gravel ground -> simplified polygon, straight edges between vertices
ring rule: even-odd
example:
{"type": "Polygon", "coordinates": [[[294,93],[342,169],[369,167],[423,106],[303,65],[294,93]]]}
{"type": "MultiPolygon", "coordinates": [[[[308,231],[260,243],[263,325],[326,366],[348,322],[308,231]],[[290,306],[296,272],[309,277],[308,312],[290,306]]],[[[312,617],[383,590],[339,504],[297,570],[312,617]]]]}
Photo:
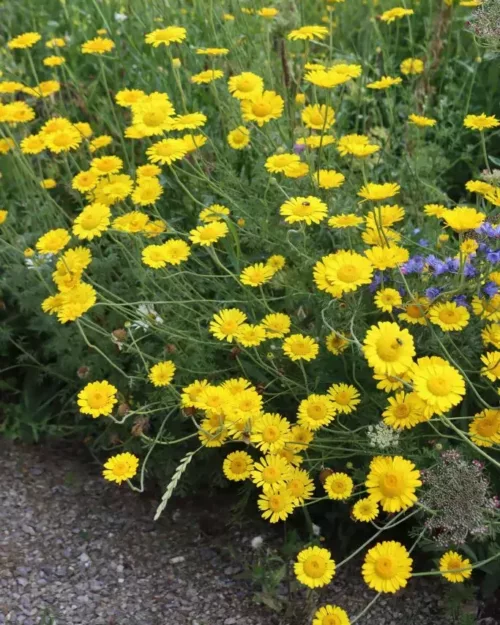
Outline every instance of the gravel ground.
{"type": "MultiPolygon", "coordinates": [[[[189,502],[173,502],[158,525],[151,521],[156,502],[104,482],[95,468],[75,458],[42,448],[14,446],[0,441],[0,475],[3,481],[0,496],[0,624],[55,625],[307,625],[304,617],[298,615],[303,607],[302,600],[291,611],[295,616],[283,617],[253,602],[254,590],[247,581],[241,579],[241,561],[228,546],[233,545],[242,553],[250,551],[249,542],[256,532],[249,528],[224,528],[224,519],[229,518],[230,512],[219,507],[214,515],[189,502]]],[[[383,597],[357,625],[452,625],[459,621],[446,619],[442,613],[442,582],[420,579],[411,581],[410,588],[394,597],[383,597]]],[[[361,580],[358,571],[341,570],[323,599],[342,605],[353,616],[374,597],[361,580]]]]}

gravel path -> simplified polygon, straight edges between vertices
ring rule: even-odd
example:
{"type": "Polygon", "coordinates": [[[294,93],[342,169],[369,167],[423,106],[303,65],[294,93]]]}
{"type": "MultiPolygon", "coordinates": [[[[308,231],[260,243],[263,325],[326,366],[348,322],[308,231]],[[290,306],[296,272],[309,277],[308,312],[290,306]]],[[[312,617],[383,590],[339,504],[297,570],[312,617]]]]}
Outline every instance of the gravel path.
{"type": "MultiPolygon", "coordinates": [[[[298,617],[303,601],[293,610],[295,617],[283,618],[253,601],[254,590],[247,581],[241,579],[241,561],[232,553],[231,544],[244,553],[250,553],[251,529],[224,528],[224,519],[230,518],[230,510],[218,508],[215,515],[187,502],[173,502],[159,524],[151,521],[156,502],[108,484],[99,478],[97,470],[75,458],[45,449],[14,446],[0,441],[0,475],[3,481],[0,496],[0,624],[55,625],[306,625],[303,616],[298,617]]],[[[358,621],[358,625],[453,625],[441,612],[442,583],[420,579],[412,581],[410,588],[396,597],[382,598],[367,617],[358,621]]],[[[354,616],[374,597],[360,579],[359,572],[350,575],[348,570],[334,579],[328,599],[342,605],[354,616]]]]}

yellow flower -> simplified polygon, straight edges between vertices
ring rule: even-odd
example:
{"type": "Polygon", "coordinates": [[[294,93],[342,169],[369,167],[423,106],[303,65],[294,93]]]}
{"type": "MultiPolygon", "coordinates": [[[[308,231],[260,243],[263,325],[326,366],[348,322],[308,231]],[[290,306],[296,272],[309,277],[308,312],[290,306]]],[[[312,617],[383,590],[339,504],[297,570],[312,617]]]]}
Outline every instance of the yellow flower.
{"type": "Polygon", "coordinates": [[[330,423],[335,418],[336,412],[335,408],[330,398],[326,395],[313,394],[300,402],[298,413],[298,423],[307,428],[314,431],[330,423]]]}
{"type": "Polygon", "coordinates": [[[274,274],[272,268],[262,263],[256,263],[243,270],[240,276],[241,283],[248,286],[257,287],[271,280],[274,274]]]}
{"type": "Polygon", "coordinates": [[[396,307],[401,306],[402,302],[402,298],[400,294],[396,289],[390,288],[386,288],[376,292],[374,300],[375,304],[378,309],[384,312],[391,312],[396,307]]]}
{"type": "Polygon", "coordinates": [[[154,365],[150,370],[148,376],[149,380],[157,387],[167,386],[171,383],[175,373],[176,369],[175,364],[170,361],[163,361],[154,365]]]}
{"type": "Polygon", "coordinates": [[[453,583],[460,583],[471,577],[472,573],[472,568],[470,560],[462,557],[459,553],[452,551],[448,551],[440,558],[439,565],[439,569],[444,578],[453,583]]]}
{"type": "Polygon", "coordinates": [[[236,308],[230,309],[223,309],[214,314],[213,318],[210,324],[209,330],[218,340],[232,342],[238,334],[239,329],[247,320],[246,314],[236,308]]]}
{"type": "Polygon", "coordinates": [[[340,297],[345,293],[357,290],[360,286],[371,283],[373,271],[373,267],[368,259],[352,251],[341,250],[322,258],[314,267],[314,280],[318,288],[329,293],[334,297],[340,297]]]}
{"type": "Polygon", "coordinates": [[[145,214],[139,211],[132,211],[114,219],[112,226],[114,229],[132,234],[144,231],[149,221],[149,217],[145,214]]]}
{"type": "Polygon", "coordinates": [[[354,411],[360,402],[358,390],[354,386],[341,383],[339,384],[333,384],[329,387],[328,392],[329,399],[330,399],[335,410],[340,413],[348,414],[354,411]]]}
{"type": "Polygon", "coordinates": [[[483,447],[490,447],[494,444],[496,445],[500,444],[500,410],[494,409],[485,409],[475,415],[473,420],[469,425],[469,434],[473,442],[477,445],[483,447]]]}
{"type": "Polygon", "coordinates": [[[389,227],[398,222],[404,220],[405,210],[398,205],[384,205],[382,206],[377,206],[376,209],[369,212],[366,218],[366,224],[368,228],[377,229],[377,227],[389,227]]]}
{"type": "Polygon", "coordinates": [[[485,345],[491,344],[495,347],[500,350],[500,324],[496,323],[493,323],[488,325],[482,330],[481,335],[483,341],[485,345]]]}
{"type": "Polygon", "coordinates": [[[83,54],[97,54],[101,55],[105,53],[110,52],[115,46],[114,42],[108,38],[97,37],[93,39],[86,42],[81,46],[81,50],[83,54]]]}
{"type": "Polygon", "coordinates": [[[364,253],[374,268],[382,271],[388,269],[394,268],[406,262],[409,258],[409,251],[396,245],[390,245],[388,246],[373,246],[364,253]]]}
{"type": "Polygon", "coordinates": [[[290,477],[293,469],[285,459],[276,455],[267,455],[254,464],[254,468],[251,475],[252,480],[258,487],[262,487],[264,493],[276,492],[285,487],[287,481],[290,477]]]}
{"type": "Polygon", "coordinates": [[[339,355],[346,350],[349,345],[349,341],[343,336],[335,332],[331,332],[325,339],[325,343],[328,351],[335,355],[339,355]]]}
{"type": "Polygon", "coordinates": [[[60,89],[60,83],[56,80],[49,80],[39,83],[35,88],[29,87],[24,87],[23,90],[25,93],[34,97],[42,98],[47,97],[59,91],[60,89]]]}
{"type": "Polygon", "coordinates": [[[415,114],[410,114],[408,118],[409,122],[417,126],[422,127],[431,127],[435,126],[437,122],[435,119],[428,117],[415,114]]]}
{"type": "Polygon", "coordinates": [[[241,150],[245,148],[250,142],[250,131],[246,127],[242,126],[238,126],[238,127],[229,132],[227,137],[227,141],[230,147],[237,150],[241,150]]]}
{"type": "Polygon", "coordinates": [[[228,86],[230,92],[232,96],[238,99],[243,100],[251,99],[258,96],[262,93],[264,85],[263,79],[259,76],[250,72],[243,72],[243,73],[233,76],[229,79],[228,86]]]}
{"type": "Polygon", "coordinates": [[[424,297],[420,297],[413,301],[412,301],[404,306],[404,311],[398,315],[399,319],[407,322],[413,325],[427,325],[427,316],[429,305],[429,300],[424,297]]]}
{"type": "Polygon", "coordinates": [[[291,224],[299,222],[303,222],[307,225],[316,224],[320,223],[326,216],[328,208],[326,204],[318,198],[313,196],[295,197],[291,198],[281,205],[280,210],[280,214],[284,217],[286,222],[291,224]]]}
{"type": "Polygon", "coordinates": [[[40,134],[32,134],[34,135],[29,135],[22,140],[20,145],[22,153],[29,154],[38,154],[44,150],[46,146],[45,141],[44,135],[40,134]]]}
{"type": "Polygon", "coordinates": [[[466,307],[457,305],[455,302],[437,303],[429,310],[429,320],[440,327],[444,331],[460,331],[467,326],[470,318],[470,315],[466,307]]]}
{"type": "Polygon", "coordinates": [[[309,172],[309,165],[304,162],[298,162],[291,165],[285,169],[284,173],[286,177],[297,179],[306,176],[309,172]]]}
{"type": "Polygon", "coordinates": [[[298,155],[289,153],[282,153],[273,155],[267,158],[265,164],[265,168],[271,173],[283,173],[291,166],[300,162],[300,159],[298,155]]]}
{"type": "Polygon", "coordinates": [[[413,561],[405,547],[397,541],[385,541],[375,545],[366,554],[362,568],[362,574],[364,580],[368,586],[377,592],[390,593],[394,593],[401,588],[406,587],[409,578],[411,577],[413,561]]]}
{"type": "Polygon", "coordinates": [[[363,158],[372,155],[380,150],[379,145],[371,144],[368,137],[364,135],[350,134],[340,138],[337,144],[337,148],[341,156],[351,155],[359,158],[363,158]]]}
{"type": "Polygon", "coordinates": [[[319,187],[325,189],[329,189],[338,188],[344,184],[345,180],[345,176],[339,172],[335,170],[320,169],[315,173],[313,177],[319,187]]]}
{"type": "Polygon", "coordinates": [[[448,209],[444,206],[440,204],[426,204],[424,207],[424,211],[426,215],[430,216],[434,216],[441,219],[448,209]]]}
{"type": "Polygon", "coordinates": [[[100,203],[94,203],[85,207],[74,221],[72,232],[81,239],[91,240],[95,237],[99,237],[108,229],[110,222],[111,212],[108,206],[100,203]]]}
{"type": "Polygon", "coordinates": [[[426,413],[431,411],[435,413],[442,414],[446,412],[454,406],[459,404],[465,394],[465,382],[458,370],[453,367],[446,361],[441,358],[433,357],[430,359],[425,357],[419,359],[412,370],[413,386],[414,390],[417,394],[427,405],[426,413]]]}
{"type": "Polygon", "coordinates": [[[287,483],[287,489],[289,490],[296,505],[302,505],[307,500],[311,499],[314,491],[314,484],[306,470],[294,468],[287,483]]]}
{"type": "Polygon", "coordinates": [[[146,265],[152,268],[157,269],[164,268],[167,264],[164,252],[163,246],[159,245],[149,245],[143,249],[142,254],[142,262],[146,265]]]}
{"type": "Polygon", "coordinates": [[[26,123],[34,119],[36,115],[34,109],[25,102],[21,101],[15,101],[5,105],[0,105],[0,120],[11,124],[26,123]]]}
{"type": "Polygon", "coordinates": [[[464,120],[464,127],[482,132],[486,130],[498,127],[500,125],[500,121],[493,115],[488,117],[485,113],[478,115],[467,115],[464,120]]]}
{"type": "Polygon", "coordinates": [[[326,549],[314,546],[302,550],[297,556],[297,560],[294,565],[294,571],[298,581],[310,588],[318,588],[329,584],[335,574],[336,567],[335,562],[331,557],[330,552],[326,549]]]}
{"type": "Polygon", "coordinates": [[[361,66],[357,65],[337,65],[327,70],[323,69],[308,71],[305,76],[305,80],[319,87],[330,89],[339,85],[345,83],[354,78],[358,77],[361,73],[361,66]]]}
{"type": "Polygon", "coordinates": [[[65,323],[78,319],[94,305],[97,299],[95,290],[91,285],[80,282],[70,289],[61,294],[60,307],[58,304],[57,313],[58,319],[61,323],[65,323]]]}
{"type": "Polygon", "coordinates": [[[78,393],[78,405],[82,414],[88,414],[95,418],[102,416],[107,416],[111,414],[114,406],[118,401],[116,396],[117,392],[117,388],[106,381],[96,381],[88,384],[78,393]]]}
{"type": "MultiPolygon", "coordinates": [[[[350,625],[350,621],[346,612],[341,607],[328,604],[323,606],[316,611],[313,617],[312,625],[350,625]]],[[[342,0],[334,0],[337,1],[344,1],[342,0]]]]}
{"type": "Polygon", "coordinates": [[[445,211],[442,216],[447,225],[457,232],[462,232],[475,229],[481,225],[484,221],[486,216],[484,214],[477,211],[473,208],[465,207],[458,207],[454,209],[445,211]]]}
{"type": "Polygon", "coordinates": [[[328,225],[335,228],[341,228],[356,227],[364,222],[364,218],[351,213],[352,214],[342,214],[337,216],[331,217],[328,221],[328,225]]]}
{"type": "Polygon", "coordinates": [[[314,360],[317,356],[319,351],[319,345],[313,338],[299,334],[293,334],[285,339],[283,343],[283,350],[286,356],[287,356],[293,361],[303,360],[308,361],[314,360]]]}
{"type": "Polygon", "coordinates": [[[187,33],[185,28],[177,26],[170,26],[163,29],[157,29],[147,34],[145,38],[146,43],[150,44],[155,48],[161,45],[170,46],[171,43],[180,43],[186,39],[187,33]]]}
{"type": "Polygon", "coordinates": [[[155,92],[138,100],[132,107],[132,128],[139,132],[140,136],[148,136],[161,135],[166,131],[173,129],[175,110],[167,94],[155,92]]]}
{"type": "Polygon", "coordinates": [[[403,80],[399,77],[382,76],[382,78],[376,81],[366,84],[367,88],[371,89],[380,90],[386,89],[392,86],[400,84],[403,80]]]}
{"type": "Polygon", "coordinates": [[[26,32],[15,37],[7,42],[7,47],[10,49],[25,49],[30,48],[37,43],[41,39],[41,35],[36,32],[26,32]]]}
{"type": "Polygon", "coordinates": [[[265,329],[268,338],[281,338],[290,332],[291,321],[288,315],[281,313],[270,313],[262,321],[262,325],[265,329]]]}
{"type": "Polygon", "coordinates": [[[388,398],[389,404],[383,414],[385,424],[396,429],[408,429],[413,427],[425,419],[424,414],[425,403],[420,399],[416,393],[409,393],[401,392],[392,397],[388,398]]]}
{"type": "Polygon", "coordinates": [[[40,186],[45,189],[48,190],[55,188],[57,186],[57,182],[52,178],[48,178],[41,181],[40,182],[40,186]]]}
{"type": "Polygon", "coordinates": [[[57,47],[63,47],[67,44],[63,38],[52,38],[45,43],[46,47],[50,49],[57,47]]]}
{"type": "Polygon", "coordinates": [[[291,492],[288,488],[283,487],[278,490],[261,494],[258,501],[258,506],[262,513],[262,517],[269,520],[272,523],[285,520],[293,511],[295,507],[295,501],[291,492]]]}
{"type": "Polygon", "coordinates": [[[251,100],[246,99],[241,101],[241,108],[243,120],[248,121],[252,121],[261,127],[273,119],[278,119],[282,114],[284,106],[284,99],[274,91],[264,91],[264,92],[253,95],[251,100]]]}
{"type": "Polygon", "coordinates": [[[132,195],[132,201],[136,204],[143,206],[154,204],[161,196],[163,192],[163,189],[159,181],[155,178],[144,178],[140,179],[132,195]]]}
{"type": "Polygon", "coordinates": [[[500,294],[497,294],[489,299],[481,299],[476,296],[473,297],[472,302],[472,306],[474,314],[490,322],[500,321],[500,294]]]}
{"type": "Polygon", "coordinates": [[[117,92],[115,96],[115,100],[119,106],[130,108],[131,107],[145,97],[146,95],[143,90],[135,89],[124,89],[117,92]]]}
{"type": "Polygon", "coordinates": [[[400,68],[401,72],[406,75],[412,75],[421,74],[424,70],[424,64],[422,60],[414,58],[407,58],[402,61],[400,68]]]}
{"type": "Polygon", "coordinates": [[[369,522],[373,520],[378,516],[379,512],[379,508],[377,503],[373,501],[370,497],[366,497],[359,500],[354,504],[352,511],[352,515],[355,520],[362,522],[369,522]]]}
{"type": "Polygon", "coordinates": [[[2,225],[6,220],[8,216],[8,212],[9,211],[1,209],[3,210],[0,210],[0,225],[2,225]]]}
{"type": "Polygon", "coordinates": [[[135,455],[125,451],[124,453],[118,454],[108,459],[104,465],[103,476],[108,481],[115,482],[119,484],[132,478],[136,475],[139,463],[139,459],[135,455]]]}
{"type": "Polygon", "coordinates": [[[328,497],[334,500],[346,500],[351,496],[354,486],[352,479],[346,473],[331,473],[326,479],[324,483],[324,487],[328,497]]]}
{"type": "Polygon", "coordinates": [[[500,188],[497,187],[485,194],[485,199],[489,202],[495,206],[500,206],[500,188]]]}
{"type": "Polygon", "coordinates": [[[481,370],[481,375],[486,376],[490,381],[495,381],[500,379],[500,351],[493,352],[488,352],[481,356],[481,360],[485,366],[481,370]]]}
{"type": "Polygon", "coordinates": [[[276,9],[272,7],[264,7],[256,11],[258,15],[267,19],[271,19],[278,15],[279,11],[276,9]]]}
{"type": "Polygon", "coordinates": [[[150,161],[154,163],[166,164],[170,165],[174,162],[183,158],[187,153],[187,148],[185,142],[181,139],[171,139],[164,139],[153,144],[146,152],[150,161]]]}
{"type": "Polygon", "coordinates": [[[290,423],[280,415],[275,413],[264,413],[257,421],[254,426],[252,431],[251,440],[263,453],[270,453],[274,454],[281,450],[289,440],[290,432],[290,423]]]}
{"type": "Polygon", "coordinates": [[[112,137],[108,135],[102,135],[95,138],[89,142],[89,149],[92,154],[101,148],[106,147],[112,143],[112,137]]]}
{"type": "Polygon", "coordinates": [[[230,50],[226,48],[199,48],[195,51],[197,55],[220,56],[225,56],[228,54],[230,50]]]}
{"type": "Polygon", "coordinates": [[[307,128],[323,131],[329,129],[335,122],[335,113],[332,107],[321,105],[322,106],[316,104],[305,107],[302,111],[301,118],[307,128]]]}
{"type": "Polygon", "coordinates": [[[403,373],[412,365],[412,361],[415,351],[413,338],[408,330],[400,328],[397,323],[387,322],[380,322],[368,329],[363,346],[363,351],[369,365],[378,373],[382,373],[387,375],[398,376],[403,373]]]}
{"type": "Polygon", "coordinates": [[[191,76],[190,81],[195,84],[208,84],[214,81],[223,77],[224,76],[224,72],[220,70],[216,69],[212,69],[208,70],[205,70],[191,76]]]}
{"type": "Polygon", "coordinates": [[[317,39],[321,40],[325,38],[328,34],[328,28],[323,26],[311,25],[309,26],[304,26],[297,29],[291,31],[286,37],[290,40],[313,40],[317,39]]]}
{"type": "Polygon", "coordinates": [[[208,386],[208,380],[197,380],[186,387],[182,388],[181,402],[181,406],[184,408],[189,407],[196,408],[200,396],[203,392],[208,386]]]}
{"type": "Polygon", "coordinates": [[[398,194],[400,190],[400,185],[396,183],[386,183],[380,184],[372,183],[368,183],[363,186],[357,195],[361,197],[365,200],[378,201],[390,198],[398,194]]]}
{"type": "Polygon", "coordinates": [[[400,19],[406,16],[414,15],[414,10],[398,7],[394,8],[386,11],[380,15],[380,20],[387,23],[391,23],[397,19],[400,19]]]}
{"type": "Polygon", "coordinates": [[[260,325],[254,325],[245,323],[240,326],[235,339],[242,345],[245,347],[255,347],[261,344],[267,337],[266,331],[264,327],[260,325]]]}
{"type": "Polygon", "coordinates": [[[64,248],[70,242],[70,235],[67,230],[61,228],[55,229],[49,231],[40,237],[36,243],[36,249],[42,254],[56,254],[64,248]]]}
{"type": "Polygon", "coordinates": [[[250,455],[243,451],[236,451],[229,454],[226,457],[223,463],[223,470],[225,477],[231,481],[240,481],[245,480],[250,477],[253,466],[253,461],[250,455]]]}
{"type": "Polygon", "coordinates": [[[391,457],[378,456],[373,459],[370,465],[370,471],[365,482],[369,495],[372,500],[380,503],[383,510],[392,513],[405,509],[413,505],[417,500],[415,493],[417,487],[421,486],[420,473],[412,462],[399,456],[391,457]]]}
{"type": "Polygon", "coordinates": [[[43,64],[48,67],[54,67],[59,66],[65,63],[65,58],[61,56],[53,55],[52,55],[43,59],[43,64]]]}
{"type": "Polygon", "coordinates": [[[267,266],[271,268],[275,273],[283,269],[286,263],[286,259],[281,255],[274,255],[270,257],[269,257],[267,261],[267,266]]]}
{"type": "Polygon", "coordinates": [[[174,130],[179,130],[194,129],[204,126],[207,120],[207,116],[202,113],[196,112],[194,113],[188,113],[181,115],[179,115],[172,119],[170,128],[174,130]]]}

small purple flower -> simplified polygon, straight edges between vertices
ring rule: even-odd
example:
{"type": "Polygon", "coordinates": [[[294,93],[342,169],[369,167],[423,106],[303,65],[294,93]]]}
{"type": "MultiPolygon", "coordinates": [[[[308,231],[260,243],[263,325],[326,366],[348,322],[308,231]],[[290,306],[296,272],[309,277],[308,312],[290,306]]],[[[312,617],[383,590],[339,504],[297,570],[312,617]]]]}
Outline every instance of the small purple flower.
{"type": "Polygon", "coordinates": [[[463,270],[464,276],[468,278],[471,278],[476,276],[477,274],[477,270],[469,263],[465,263],[463,270]]]}
{"type": "Polygon", "coordinates": [[[369,285],[369,289],[372,293],[376,291],[378,287],[381,283],[383,278],[383,272],[377,272],[373,277],[371,284],[369,285]]]}
{"type": "Polygon", "coordinates": [[[405,263],[402,266],[402,273],[407,274],[416,273],[420,273],[423,271],[425,264],[425,260],[423,256],[418,256],[418,255],[411,258],[405,263]]]}
{"type": "Polygon", "coordinates": [[[415,235],[420,233],[421,229],[422,228],[414,228],[413,230],[413,234],[415,234],[415,235]]]}
{"type": "Polygon", "coordinates": [[[465,295],[458,295],[452,298],[452,299],[458,306],[462,306],[468,308],[469,306],[465,295]]]}
{"type": "Polygon", "coordinates": [[[295,144],[293,148],[293,150],[296,155],[300,155],[306,148],[305,144],[295,144]]]}
{"type": "Polygon", "coordinates": [[[499,289],[497,284],[493,282],[489,282],[485,284],[483,288],[483,292],[490,298],[497,294],[499,289]]]}
{"type": "Polygon", "coordinates": [[[431,287],[425,290],[425,294],[428,299],[433,300],[437,298],[441,291],[441,289],[437,287],[431,287]]]}
{"type": "Polygon", "coordinates": [[[490,263],[495,264],[500,262],[500,251],[495,251],[491,250],[486,253],[486,258],[490,263]]]}
{"type": "Polygon", "coordinates": [[[421,238],[423,239],[419,239],[418,244],[422,247],[428,247],[429,243],[430,242],[426,239],[421,238]]]}

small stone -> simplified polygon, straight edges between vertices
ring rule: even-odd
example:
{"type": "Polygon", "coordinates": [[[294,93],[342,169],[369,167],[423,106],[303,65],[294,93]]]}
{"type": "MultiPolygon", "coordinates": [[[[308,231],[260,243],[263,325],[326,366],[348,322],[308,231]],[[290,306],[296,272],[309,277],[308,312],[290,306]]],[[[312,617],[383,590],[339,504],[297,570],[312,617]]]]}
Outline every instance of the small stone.
{"type": "Polygon", "coordinates": [[[21,527],[22,531],[32,536],[35,536],[36,534],[34,528],[26,524],[23,524],[21,527]]]}
{"type": "Polygon", "coordinates": [[[181,563],[185,561],[185,557],[183,556],[177,556],[170,559],[170,563],[175,564],[181,563]]]}

